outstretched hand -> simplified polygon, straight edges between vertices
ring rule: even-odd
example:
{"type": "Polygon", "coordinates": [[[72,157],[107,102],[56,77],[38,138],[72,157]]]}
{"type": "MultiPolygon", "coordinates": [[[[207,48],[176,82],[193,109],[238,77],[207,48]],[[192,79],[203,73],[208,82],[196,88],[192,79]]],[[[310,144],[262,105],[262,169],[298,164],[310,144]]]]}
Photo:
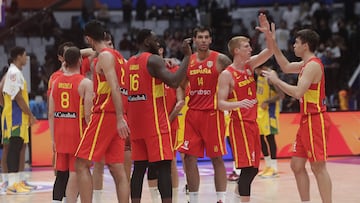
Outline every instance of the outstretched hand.
{"type": "Polygon", "coordinates": [[[275,84],[277,80],[279,80],[277,73],[273,70],[262,70],[261,74],[274,84],[275,84]]]}
{"type": "Polygon", "coordinates": [[[270,31],[270,25],[265,14],[261,13],[260,13],[258,17],[259,22],[259,26],[256,27],[256,29],[264,33],[268,31],[270,31]]]}

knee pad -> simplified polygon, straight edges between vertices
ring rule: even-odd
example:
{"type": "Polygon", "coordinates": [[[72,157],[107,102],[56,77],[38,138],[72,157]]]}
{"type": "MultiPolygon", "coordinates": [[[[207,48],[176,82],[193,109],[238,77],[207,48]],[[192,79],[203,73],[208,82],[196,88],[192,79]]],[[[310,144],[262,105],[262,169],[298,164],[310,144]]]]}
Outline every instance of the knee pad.
{"type": "Polygon", "coordinates": [[[162,198],[163,199],[172,197],[172,191],[171,172],[171,160],[163,160],[165,161],[160,161],[153,164],[156,164],[158,171],[158,188],[162,198]]]}
{"type": "Polygon", "coordinates": [[[238,180],[238,191],[240,196],[250,196],[251,190],[251,184],[258,172],[258,168],[250,167],[246,167],[248,168],[243,168],[242,167],[240,176],[238,180]]]}
{"type": "Polygon", "coordinates": [[[141,198],[142,189],[143,185],[143,181],[146,169],[148,166],[148,162],[146,161],[134,161],[134,167],[131,179],[131,184],[130,182],[131,188],[131,197],[132,199],[136,199],[141,198]]]}
{"type": "Polygon", "coordinates": [[[158,179],[158,176],[159,172],[157,166],[153,163],[149,163],[148,171],[147,172],[148,180],[153,180],[158,179]]]}

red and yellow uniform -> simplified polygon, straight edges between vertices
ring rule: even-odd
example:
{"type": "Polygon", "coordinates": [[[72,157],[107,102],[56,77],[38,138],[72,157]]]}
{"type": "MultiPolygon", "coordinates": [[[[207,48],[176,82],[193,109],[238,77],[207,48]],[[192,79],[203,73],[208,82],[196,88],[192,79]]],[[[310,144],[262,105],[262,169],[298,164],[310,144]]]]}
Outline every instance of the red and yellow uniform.
{"type": "Polygon", "coordinates": [[[81,74],[85,76],[86,76],[88,72],[92,72],[91,67],[91,63],[89,57],[83,57],[82,60],[80,71],[81,74]]]}
{"type": "Polygon", "coordinates": [[[64,72],[60,69],[58,70],[51,75],[49,79],[48,84],[47,96],[49,97],[51,92],[52,87],[54,82],[59,76],[63,75],[64,72]]]}
{"type": "MultiPolygon", "coordinates": [[[[176,91],[177,90],[166,85],[165,86],[165,91],[166,103],[166,107],[170,115],[171,112],[174,108],[177,102],[176,91]]],[[[175,145],[177,138],[177,132],[179,128],[179,122],[178,117],[177,115],[171,123],[171,137],[173,146],[176,147],[175,145]]],[[[179,66],[174,66],[176,67],[166,67],[172,72],[176,72],[179,68],[179,66]]]]}
{"type": "Polygon", "coordinates": [[[127,110],[128,122],[131,132],[132,159],[136,161],[145,160],[152,162],[167,160],[172,160],[173,156],[173,147],[170,135],[171,130],[166,106],[164,82],[151,76],[148,72],[147,65],[148,59],[152,54],[146,52],[130,58],[127,63],[126,83],[128,88],[128,106],[127,110]]]}
{"type": "Polygon", "coordinates": [[[321,66],[322,70],[322,77],[320,82],[311,84],[309,88],[304,95],[300,100],[300,112],[302,115],[300,123],[300,127],[298,131],[294,145],[293,152],[294,156],[308,158],[310,162],[317,161],[321,161],[326,160],[327,154],[327,141],[331,122],[326,112],[326,105],[324,69],[323,65],[319,58],[314,57],[309,60],[302,68],[299,75],[299,80],[302,76],[302,72],[306,67],[307,63],[312,62],[316,62],[321,66]]]}
{"type": "Polygon", "coordinates": [[[75,152],[78,145],[83,134],[86,124],[84,116],[83,103],[83,98],[79,96],[78,90],[80,82],[84,79],[84,76],[77,74],[69,76],[63,74],[56,79],[53,84],[52,95],[54,102],[54,137],[56,156],[56,163],[55,167],[57,170],[64,171],[68,170],[75,171],[74,162],[75,164],[75,152]]]}
{"type": "MultiPolygon", "coordinates": [[[[259,130],[258,125],[256,121],[257,115],[257,105],[252,106],[254,107],[248,108],[240,108],[230,111],[231,117],[229,126],[230,140],[234,159],[236,168],[253,167],[258,168],[259,166],[261,145],[260,142],[259,130]]],[[[228,99],[230,101],[240,101],[244,99],[252,100],[256,99],[256,82],[254,78],[254,74],[250,66],[247,65],[242,71],[237,70],[230,66],[225,69],[230,72],[234,81],[234,86],[233,91],[229,94],[228,99]]]]}
{"type": "MultiPolygon", "coordinates": [[[[95,96],[93,102],[92,113],[89,124],[80,143],[76,153],[76,156],[81,158],[98,162],[105,156],[105,163],[122,163],[124,160],[124,144],[125,140],[120,138],[117,132],[116,113],[111,94],[111,89],[104,75],[93,70],[93,80],[95,96]]],[[[113,49],[105,48],[100,51],[109,51],[114,56],[115,64],[115,70],[118,80],[121,81],[125,70],[125,63],[124,59],[120,53],[113,49]]]]}
{"type": "Polygon", "coordinates": [[[191,55],[187,73],[190,89],[189,94],[188,111],[186,112],[184,134],[184,140],[182,145],[179,149],[180,152],[203,158],[205,147],[207,157],[217,157],[226,154],[226,150],[224,141],[225,131],[225,120],[223,112],[217,110],[217,84],[219,73],[216,67],[217,60],[219,53],[211,50],[208,58],[200,62],[197,59],[197,53],[191,55]]]}

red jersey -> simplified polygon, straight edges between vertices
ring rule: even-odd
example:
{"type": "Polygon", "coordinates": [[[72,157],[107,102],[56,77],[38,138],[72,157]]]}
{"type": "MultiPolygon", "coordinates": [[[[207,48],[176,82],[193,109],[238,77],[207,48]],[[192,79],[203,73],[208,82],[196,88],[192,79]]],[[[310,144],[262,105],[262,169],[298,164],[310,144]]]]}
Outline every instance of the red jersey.
{"type": "Polygon", "coordinates": [[[149,74],[147,67],[148,58],[153,54],[146,52],[130,58],[127,63],[127,68],[126,81],[128,92],[128,107],[127,111],[128,121],[131,131],[131,139],[143,138],[150,136],[161,136],[161,134],[170,133],[170,124],[168,118],[168,112],[166,107],[164,83],[160,80],[153,77],[149,74]]]}
{"type": "MultiPolygon", "coordinates": [[[[92,111],[92,112],[96,113],[107,112],[111,112],[115,113],[115,108],[112,99],[111,93],[111,89],[106,79],[104,74],[100,74],[95,71],[93,71],[94,87],[95,96],[93,101],[94,105],[92,111]]],[[[109,51],[114,57],[115,61],[115,69],[116,75],[120,84],[125,84],[124,81],[125,65],[125,61],[122,55],[117,51],[113,49],[107,48],[105,48],[101,50],[101,52],[105,51],[109,51]]],[[[94,64],[96,64],[96,61],[94,61],[94,64]]],[[[124,87],[122,86],[120,85],[120,87],[124,87]]],[[[123,93],[124,89],[122,89],[123,93]]],[[[123,100],[124,102],[124,98],[123,96],[123,100]]]]}
{"type": "Polygon", "coordinates": [[[82,60],[80,71],[81,74],[85,76],[87,72],[90,72],[91,70],[90,65],[91,67],[90,61],[88,57],[83,57],[82,60]]]}
{"type": "Polygon", "coordinates": [[[313,57],[306,63],[304,65],[301,69],[300,73],[299,74],[299,80],[302,76],[302,73],[306,66],[309,62],[313,61],[317,63],[321,66],[322,71],[322,75],[321,79],[319,83],[314,83],[310,85],[309,89],[305,92],[304,96],[300,99],[300,113],[304,115],[318,113],[327,111],[326,110],[326,105],[325,86],[324,67],[320,59],[316,57],[313,57]]]}
{"type": "Polygon", "coordinates": [[[63,75],[63,71],[59,69],[60,70],[58,70],[51,75],[49,79],[48,84],[47,96],[49,97],[51,92],[52,87],[54,82],[59,76],[63,75]]]}
{"type": "Polygon", "coordinates": [[[52,91],[52,95],[54,102],[54,138],[56,146],[56,152],[61,153],[75,153],[77,147],[85,127],[85,122],[83,108],[83,98],[79,96],[78,90],[79,84],[84,78],[84,76],[80,74],[75,74],[70,76],[64,75],[59,76],[54,83],[54,88],[52,91]]]}
{"type": "MultiPolygon", "coordinates": [[[[166,107],[169,113],[169,115],[174,108],[177,102],[176,91],[176,89],[174,88],[168,87],[170,86],[165,85],[166,106],[166,107]]],[[[171,123],[171,129],[173,130],[177,130],[179,127],[178,118],[177,115],[171,123]]],[[[179,66],[174,66],[176,67],[166,67],[170,70],[169,71],[174,73],[175,72],[179,69],[179,66]]]]}
{"type": "MultiPolygon", "coordinates": [[[[229,94],[228,99],[230,101],[240,101],[244,99],[250,99],[248,100],[256,99],[256,82],[254,77],[254,73],[249,65],[245,65],[244,70],[241,71],[237,70],[231,66],[227,66],[226,70],[230,72],[232,76],[234,82],[234,86],[233,91],[229,94]]],[[[247,121],[256,121],[257,115],[257,105],[255,105],[249,109],[243,108],[234,109],[231,114],[231,118],[233,119],[247,121]]]]}
{"type": "Polygon", "coordinates": [[[219,53],[214,51],[210,51],[209,57],[199,63],[197,60],[197,53],[191,55],[189,64],[187,72],[187,77],[189,81],[190,86],[188,108],[196,110],[212,110],[217,108],[217,100],[216,98],[217,84],[219,73],[216,68],[216,64],[219,53]]]}

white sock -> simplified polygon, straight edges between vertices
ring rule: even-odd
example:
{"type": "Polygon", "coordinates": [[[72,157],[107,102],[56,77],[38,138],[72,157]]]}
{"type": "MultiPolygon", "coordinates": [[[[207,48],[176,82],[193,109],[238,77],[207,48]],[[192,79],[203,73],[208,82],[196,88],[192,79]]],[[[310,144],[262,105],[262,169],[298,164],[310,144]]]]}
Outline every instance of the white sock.
{"type": "Polygon", "coordinates": [[[266,167],[271,167],[271,157],[269,156],[264,156],[265,163],[266,167]]]}
{"type": "Polygon", "coordinates": [[[178,188],[176,187],[177,188],[173,188],[172,191],[172,203],[177,203],[178,201],[178,188]]]}
{"type": "Polygon", "coordinates": [[[26,172],[22,171],[19,172],[20,181],[26,181],[26,172]]]}
{"type": "Polygon", "coordinates": [[[63,198],[62,202],[65,203],[67,203],[67,201],[66,197],[63,197],[63,198]]]}
{"type": "Polygon", "coordinates": [[[239,203],[241,201],[240,197],[241,196],[235,193],[233,193],[233,201],[231,202],[235,203],[239,203]]]}
{"type": "Polygon", "coordinates": [[[226,197],[226,192],[216,192],[217,200],[218,201],[222,201],[220,202],[225,203],[226,197]]]}
{"type": "Polygon", "coordinates": [[[270,163],[271,161],[271,167],[277,172],[278,172],[277,159],[271,159],[270,163]]]}
{"type": "Polygon", "coordinates": [[[2,181],[5,182],[9,180],[8,177],[8,173],[2,173],[2,181]]]}
{"type": "Polygon", "coordinates": [[[198,203],[198,192],[189,192],[190,203],[198,203]]]}
{"type": "Polygon", "coordinates": [[[238,176],[241,174],[241,169],[236,169],[235,172],[238,176]]]}
{"type": "Polygon", "coordinates": [[[102,190],[93,190],[93,202],[96,203],[100,203],[101,202],[101,198],[102,190]]]}
{"type": "Polygon", "coordinates": [[[241,171],[241,169],[237,169],[235,165],[235,163],[233,160],[233,172],[234,172],[238,175],[240,175],[241,171]]]}
{"type": "Polygon", "coordinates": [[[311,201],[302,201],[302,203],[311,203],[311,201]]]}
{"type": "Polygon", "coordinates": [[[52,200],[52,203],[62,203],[62,201],[56,200],[52,200]]]}
{"type": "Polygon", "coordinates": [[[160,199],[159,196],[159,192],[157,187],[149,187],[150,195],[151,193],[151,198],[153,203],[158,203],[160,199]]]}
{"type": "Polygon", "coordinates": [[[9,186],[13,185],[14,184],[19,182],[19,173],[15,172],[16,173],[8,173],[9,182],[9,186]]]}

